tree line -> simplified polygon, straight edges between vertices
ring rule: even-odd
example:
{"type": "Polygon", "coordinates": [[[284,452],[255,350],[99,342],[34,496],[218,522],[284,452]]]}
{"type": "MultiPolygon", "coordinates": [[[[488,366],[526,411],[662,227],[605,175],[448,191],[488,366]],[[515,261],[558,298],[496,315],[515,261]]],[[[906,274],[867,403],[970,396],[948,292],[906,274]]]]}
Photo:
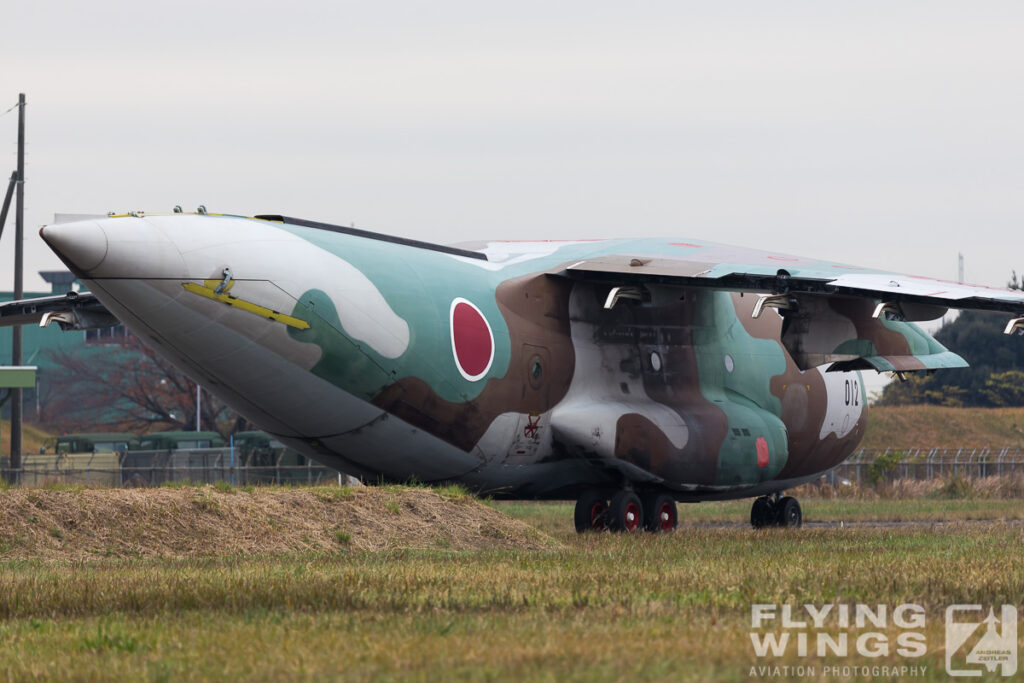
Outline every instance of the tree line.
{"type": "MultiPolygon", "coordinates": [[[[1024,406],[1024,341],[1017,335],[1007,335],[1002,333],[1007,321],[1006,314],[971,311],[963,311],[954,321],[943,326],[934,336],[942,344],[962,356],[969,364],[970,368],[946,369],[927,375],[919,373],[909,376],[906,382],[894,382],[887,386],[879,400],[878,405],[930,404],[947,406],[992,407],[1024,406]]],[[[1016,290],[1024,289],[1024,279],[1014,271],[1007,287],[1016,290]]]]}
{"type": "MultiPolygon", "coordinates": [[[[147,432],[169,430],[191,431],[197,429],[197,384],[133,335],[128,334],[121,343],[94,349],[54,349],[46,351],[49,368],[38,388],[41,408],[37,416],[40,426],[59,433],[111,431],[147,432]]],[[[200,425],[203,430],[215,431],[224,436],[255,427],[210,393],[203,390],[199,403],[200,425]]]]}

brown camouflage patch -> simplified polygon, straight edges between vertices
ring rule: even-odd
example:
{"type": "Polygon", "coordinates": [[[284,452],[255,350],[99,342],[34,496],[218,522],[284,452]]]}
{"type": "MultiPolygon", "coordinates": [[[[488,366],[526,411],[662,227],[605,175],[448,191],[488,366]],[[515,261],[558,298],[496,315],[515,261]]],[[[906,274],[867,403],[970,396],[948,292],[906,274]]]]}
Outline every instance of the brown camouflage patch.
{"type": "Polygon", "coordinates": [[[374,405],[468,452],[480,439],[497,416],[505,412],[528,413],[544,413],[566,395],[575,367],[575,355],[569,333],[568,298],[573,283],[543,275],[529,275],[504,282],[497,288],[496,299],[509,330],[511,345],[510,365],[504,377],[489,380],[478,398],[468,402],[450,402],[440,398],[428,383],[416,377],[404,377],[381,392],[373,401],[374,405]]]}

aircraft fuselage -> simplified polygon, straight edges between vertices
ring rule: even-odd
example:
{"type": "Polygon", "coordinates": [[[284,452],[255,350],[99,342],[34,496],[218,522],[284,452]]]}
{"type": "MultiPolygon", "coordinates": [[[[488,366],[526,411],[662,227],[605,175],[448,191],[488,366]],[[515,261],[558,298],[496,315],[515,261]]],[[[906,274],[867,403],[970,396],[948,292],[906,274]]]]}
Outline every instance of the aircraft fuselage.
{"type": "Polygon", "coordinates": [[[463,482],[474,490],[501,497],[571,498],[586,489],[628,487],[669,492],[677,501],[764,495],[810,479],[847,458],[863,435],[867,409],[859,373],[800,369],[782,341],[783,317],[773,310],[752,318],[757,297],[743,292],[653,284],[610,301],[608,284],[565,276],[567,265],[603,251],[639,249],[647,241],[490,243],[480,250],[489,260],[271,220],[192,215],[127,217],[44,227],[44,237],[97,296],[129,329],[202,385],[285,443],[328,465],[368,479],[463,482]]]}

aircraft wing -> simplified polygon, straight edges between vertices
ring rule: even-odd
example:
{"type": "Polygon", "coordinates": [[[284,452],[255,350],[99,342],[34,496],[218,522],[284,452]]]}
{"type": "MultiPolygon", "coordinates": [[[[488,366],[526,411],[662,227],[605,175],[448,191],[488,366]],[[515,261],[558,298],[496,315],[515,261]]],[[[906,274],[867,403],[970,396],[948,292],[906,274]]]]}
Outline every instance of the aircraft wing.
{"type": "Polygon", "coordinates": [[[707,260],[713,254],[693,254],[694,258],[666,255],[632,254],[597,256],[569,264],[561,274],[569,277],[610,282],[670,284],[775,294],[786,293],[860,297],[883,300],[890,303],[904,302],[948,308],[999,311],[1024,316],[1024,292],[872,270],[853,266],[816,261],[752,250],[742,250],[757,257],[746,263],[724,263],[707,260]]]}
{"type": "Polygon", "coordinates": [[[64,330],[82,330],[108,327],[119,324],[119,320],[105,308],[93,294],[88,292],[70,292],[64,295],[17,300],[0,304],[0,327],[37,323],[44,327],[55,322],[64,330]]]}
{"type": "Polygon", "coordinates": [[[1006,312],[1010,315],[1004,332],[1024,334],[1024,292],[910,276],[779,254],[703,243],[662,243],[656,251],[647,249],[618,254],[593,254],[550,271],[551,275],[607,285],[606,309],[626,300],[654,303],[667,298],[658,289],[689,288],[750,292],[759,296],[749,316],[757,319],[771,307],[783,317],[782,341],[802,370],[831,362],[830,370],[870,369],[900,372],[967,366],[963,359],[945,348],[911,322],[938,319],[950,308],[1006,312]]]}

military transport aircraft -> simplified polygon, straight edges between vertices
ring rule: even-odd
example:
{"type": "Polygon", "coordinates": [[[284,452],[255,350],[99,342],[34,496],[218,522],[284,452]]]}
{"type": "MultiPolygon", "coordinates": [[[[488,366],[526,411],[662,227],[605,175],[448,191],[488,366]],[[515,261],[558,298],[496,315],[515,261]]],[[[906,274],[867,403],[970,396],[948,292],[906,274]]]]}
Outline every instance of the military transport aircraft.
{"type": "Polygon", "coordinates": [[[1008,333],[1024,330],[1024,293],[890,274],[864,268],[694,240],[634,239],[559,241],[492,241],[448,247],[282,216],[211,215],[139,213],[42,227],[42,237],[91,292],[15,302],[0,307],[0,323],[55,322],[67,330],[106,326],[119,321],[187,374],[281,441],[322,463],[371,480],[458,482],[493,497],[576,499],[576,529],[669,530],[677,524],[676,502],[753,497],[752,526],[801,525],[801,506],[781,492],[818,476],[848,457],[864,434],[866,412],[861,370],[902,374],[967,365],[912,322],[939,318],[950,307],[1009,312],[1008,333]]]}

